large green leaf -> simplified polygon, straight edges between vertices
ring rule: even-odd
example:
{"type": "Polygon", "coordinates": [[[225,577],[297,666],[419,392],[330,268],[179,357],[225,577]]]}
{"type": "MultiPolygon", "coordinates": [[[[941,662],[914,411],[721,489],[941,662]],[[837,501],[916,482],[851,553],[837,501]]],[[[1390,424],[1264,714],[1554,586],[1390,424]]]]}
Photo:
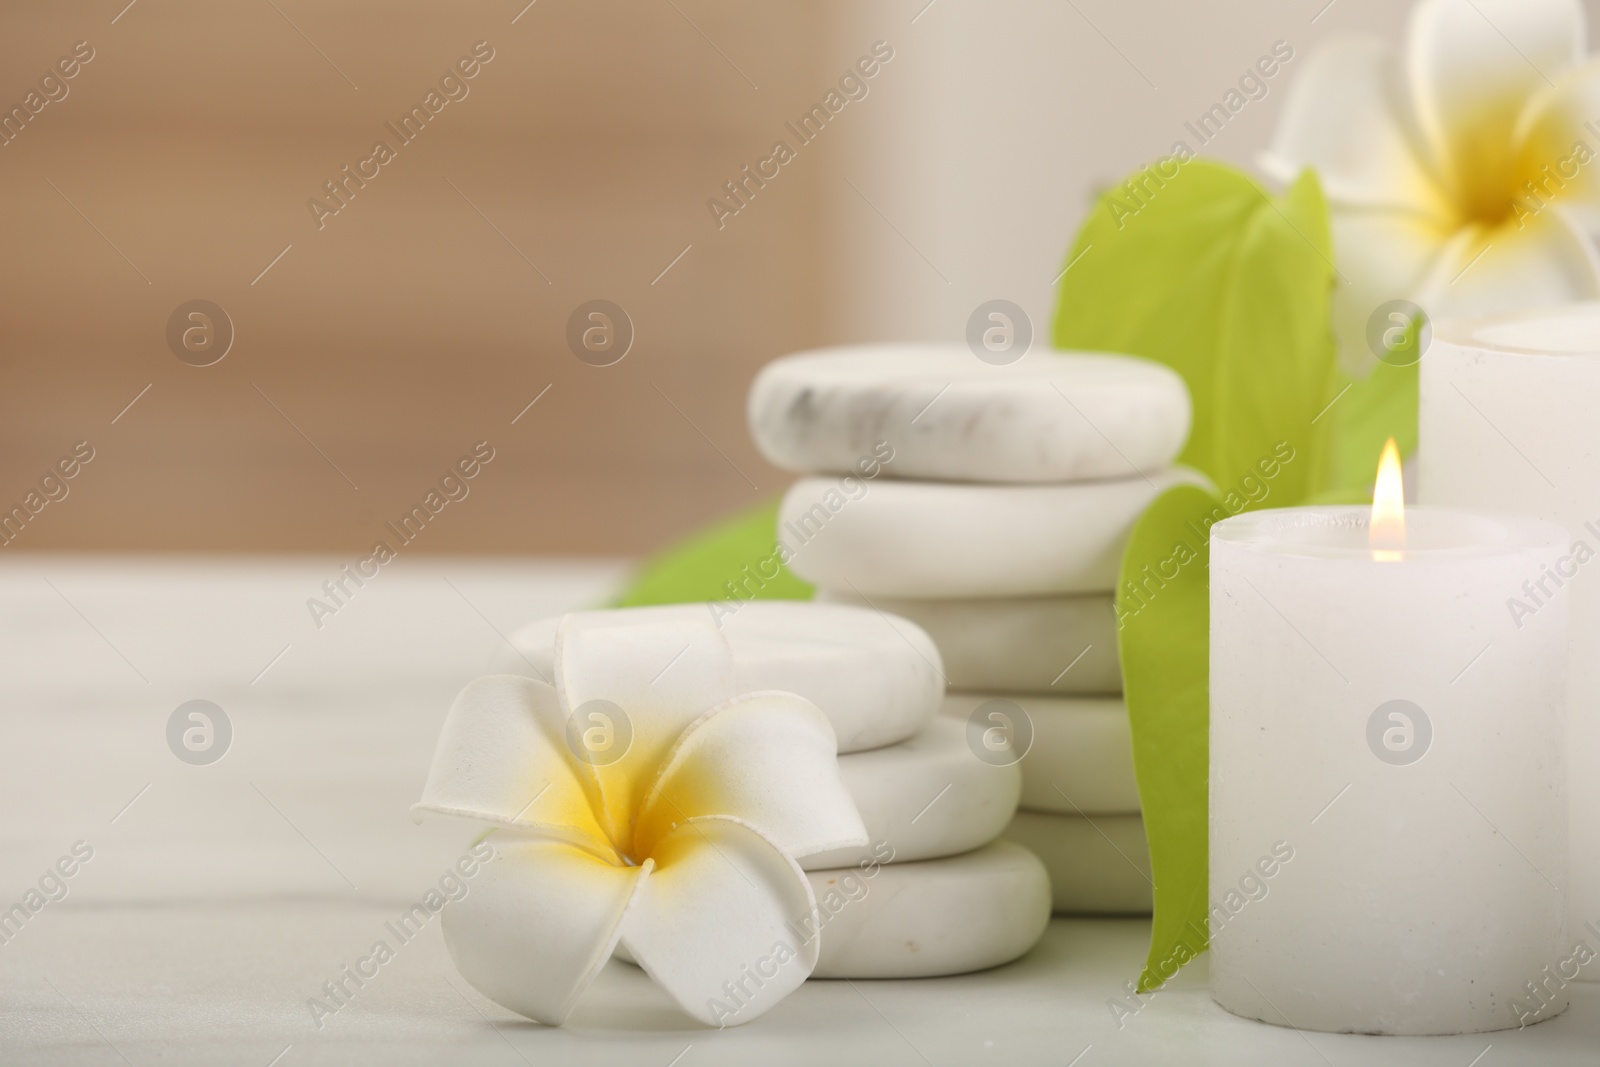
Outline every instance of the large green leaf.
{"type": "Polygon", "coordinates": [[[1206,947],[1208,847],[1208,658],[1209,654],[1208,537],[1210,524],[1231,514],[1210,492],[1190,486],[1179,486],[1160,496],[1137,521],[1121,566],[1117,611],[1119,652],[1124,676],[1124,696],[1130,710],[1137,709],[1133,739],[1134,759],[1157,893],[1150,954],[1138,984],[1139,991],[1155,988],[1206,947]]]}
{"type": "Polygon", "coordinates": [[[814,590],[775,560],[777,499],[726,518],[675,545],[645,563],[616,604],[621,607],[731,599],[809,599],[814,590]],[[764,578],[776,569],[776,577],[764,578]]]}
{"type": "Polygon", "coordinates": [[[1156,879],[1152,944],[1140,988],[1152,988],[1205,945],[1208,687],[1208,620],[1204,566],[1186,567],[1146,604],[1139,594],[1179,544],[1213,519],[1256,507],[1296,505],[1331,484],[1326,442],[1333,423],[1322,416],[1338,385],[1330,320],[1333,267],[1326,205],[1315,177],[1307,172],[1276,200],[1245,175],[1216,163],[1192,161],[1163,172],[1148,169],[1105,195],[1079,233],[1063,276],[1053,338],[1058,347],[1132,353],[1167,364],[1184,376],[1193,400],[1195,423],[1181,460],[1207,473],[1219,489],[1218,501],[1195,489],[1171,492],[1140,521],[1123,564],[1123,586],[1118,590],[1119,644],[1143,811],[1156,879]]]}
{"type": "MultiPolygon", "coordinates": [[[[1194,404],[1193,430],[1180,460],[1207,473],[1227,493],[1281,442],[1314,459],[1331,424],[1317,417],[1336,391],[1329,305],[1334,275],[1326,205],[1314,175],[1307,170],[1279,200],[1273,198],[1242,173],[1217,163],[1194,159],[1166,178],[1152,168],[1107,193],[1080,230],[1061,281],[1053,338],[1058,348],[1097,349],[1141,355],[1167,364],[1183,375],[1194,404]]],[[[1291,463],[1271,487],[1274,504],[1296,502],[1321,489],[1327,480],[1320,461],[1291,463]]]]}
{"type": "Polygon", "coordinates": [[[1329,488],[1351,499],[1369,500],[1380,456],[1387,439],[1394,436],[1402,456],[1412,456],[1418,444],[1419,373],[1417,364],[1395,366],[1379,361],[1366,377],[1349,383],[1349,389],[1334,402],[1325,420],[1333,424],[1329,463],[1329,488]]]}

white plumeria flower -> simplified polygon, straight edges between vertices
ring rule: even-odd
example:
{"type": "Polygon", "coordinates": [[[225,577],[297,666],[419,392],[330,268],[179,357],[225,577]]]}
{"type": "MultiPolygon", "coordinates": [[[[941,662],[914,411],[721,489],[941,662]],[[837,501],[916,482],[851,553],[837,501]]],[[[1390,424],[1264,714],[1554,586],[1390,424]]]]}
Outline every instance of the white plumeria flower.
{"type": "Polygon", "coordinates": [[[412,812],[459,816],[498,828],[489,836],[497,851],[466,897],[446,906],[441,925],[459,972],[482,994],[511,1010],[546,1024],[561,1024],[619,944],[687,1013],[708,1024],[745,1023],[770,1008],[809,977],[819,957],[817,902],[795,859],[826,850],[867,844],[867,832],[840,776],[833,727],[816,706],[791,692],[736,693],[730,648],[710,620],[639,622],[621,611],[567,616],[557,633],[554,686],[506,674],[477,679],[459,695],[447,716],[423,796],[412,812]]]}
{"type": "Polygon", "coordinates": [[[1585,61],[1585,19],[1578,0],[1423,0],[1414,7],[1402,48],[1372,37],[1333,40],[1312,55],[1287,100],[1274,143],[1261,162],[1272,177],[1288,183],[1306,166],[1317,171],[1329,203],[1335,259],[1343,280],[1334,298],[1335,329],[1347,370],[1361,375],[1375,359],[1364,339],[1368,319],[1381,304],[1399,298],[1414,300],[1435,320],[1565,302],[1600,296],[1600,265],[1588,235],[1600,219],[1600,65],[1585,61]]]}

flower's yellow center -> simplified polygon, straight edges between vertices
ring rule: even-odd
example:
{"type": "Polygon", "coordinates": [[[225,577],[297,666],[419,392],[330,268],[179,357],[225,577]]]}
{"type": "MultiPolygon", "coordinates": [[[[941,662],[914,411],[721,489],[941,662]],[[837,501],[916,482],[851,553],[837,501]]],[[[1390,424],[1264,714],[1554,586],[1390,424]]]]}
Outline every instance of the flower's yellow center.
{"type": "Polygon", "coordinates": [[[1457,131],[1451,141],[1452,173],[1448,176],[1452,213],[1458,226],[1476,225],[1490,230],[1504,226],[1522,228],[1552,205],[1571,196],[1578,184],[1592,182],[1596,176],[1586,172],[1600,164],[1588,142],[1575,135],[1576,125],[1566,122],[1567,116],[1551,116],[1524,134],[1521,143],[1515,143],[1514,128],[1522,100],[1506,100],[1500,108],[1487,107],[1476,121],[1457,131]]]}
{"type": "Polygon", "coordinates": [[[675,765],[662,774],[659,768],[663,753],[661,748],[642,745],[614,764],[587,768],[586,791],[590,809],[588,822],[597,828],[623,863],[635,867],[652,857],[660,864],[663,841],[671,831],[691,817],[719,810],[720,799],[717,784],[692,763],[675,765]]]}

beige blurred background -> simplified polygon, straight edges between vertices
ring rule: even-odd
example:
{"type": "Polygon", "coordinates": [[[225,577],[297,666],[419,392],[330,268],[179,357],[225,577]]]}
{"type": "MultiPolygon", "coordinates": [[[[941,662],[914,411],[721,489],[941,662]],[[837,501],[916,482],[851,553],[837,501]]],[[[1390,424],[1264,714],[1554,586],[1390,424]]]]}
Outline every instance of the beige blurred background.
{"type": "MultiPolygon", "coordinates": [[[[612,555],[640,553],[778,491],[790,480],[755,456],[744,425],[743,394],[761,364],[788,351],[837,341],[900,338],[958,341],[973,307],[996,296],[1020,303],[1047,337],[1054,279],[1093,190],[1161,154],[1277,40],[1304,55],[1333,32],[1398,32],[1405,6],[1380,0],[894,0],[500,0],[445,4],[286,0],[97,2],[8,5],[0,38],[0,107],[12,108],[81,40],[95,55],[0,153],[0,290],[5,294],[0,399],[0,505],[18,504],[51,465],[85,439],[96,457],[9,545],[10,549],[363,552],[478,440],[490,441],[496,457],[416,542],[415,551],[612,555]],[[894,50],[867,89],[720,229],[706,202],[757,160],[879,40],[894,50]],[[306,203],[381,138],[478,41],[495,57],[320,230],[306,203]],[[590,367],[567,349],[566,322],[577,305],[599,297],[625,308],[637,337],[621,363],[590,367]],[[237,334],[225,359],[202,368],[178,360],[165,339],[169,315],[194,298],[220,304],[237,334]]],[[[1204,151],[1244,165],[1266,141],[1296,63],[1204,151]]]]}

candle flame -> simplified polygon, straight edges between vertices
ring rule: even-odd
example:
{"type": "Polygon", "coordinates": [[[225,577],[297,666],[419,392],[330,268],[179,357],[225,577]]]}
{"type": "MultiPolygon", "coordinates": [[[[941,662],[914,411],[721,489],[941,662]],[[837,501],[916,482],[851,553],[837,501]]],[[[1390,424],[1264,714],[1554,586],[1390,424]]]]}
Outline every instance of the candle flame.
{"type": "Polygon", "coordinates": [[[1406,542],[1403,484],[1400,458],[1395,439],[1390,436],[1383,450],[1379,463],[1374,490],[1374,496],[1369,528],[1369,546],[1376,561],[1399,561],[1406,542]]]}

